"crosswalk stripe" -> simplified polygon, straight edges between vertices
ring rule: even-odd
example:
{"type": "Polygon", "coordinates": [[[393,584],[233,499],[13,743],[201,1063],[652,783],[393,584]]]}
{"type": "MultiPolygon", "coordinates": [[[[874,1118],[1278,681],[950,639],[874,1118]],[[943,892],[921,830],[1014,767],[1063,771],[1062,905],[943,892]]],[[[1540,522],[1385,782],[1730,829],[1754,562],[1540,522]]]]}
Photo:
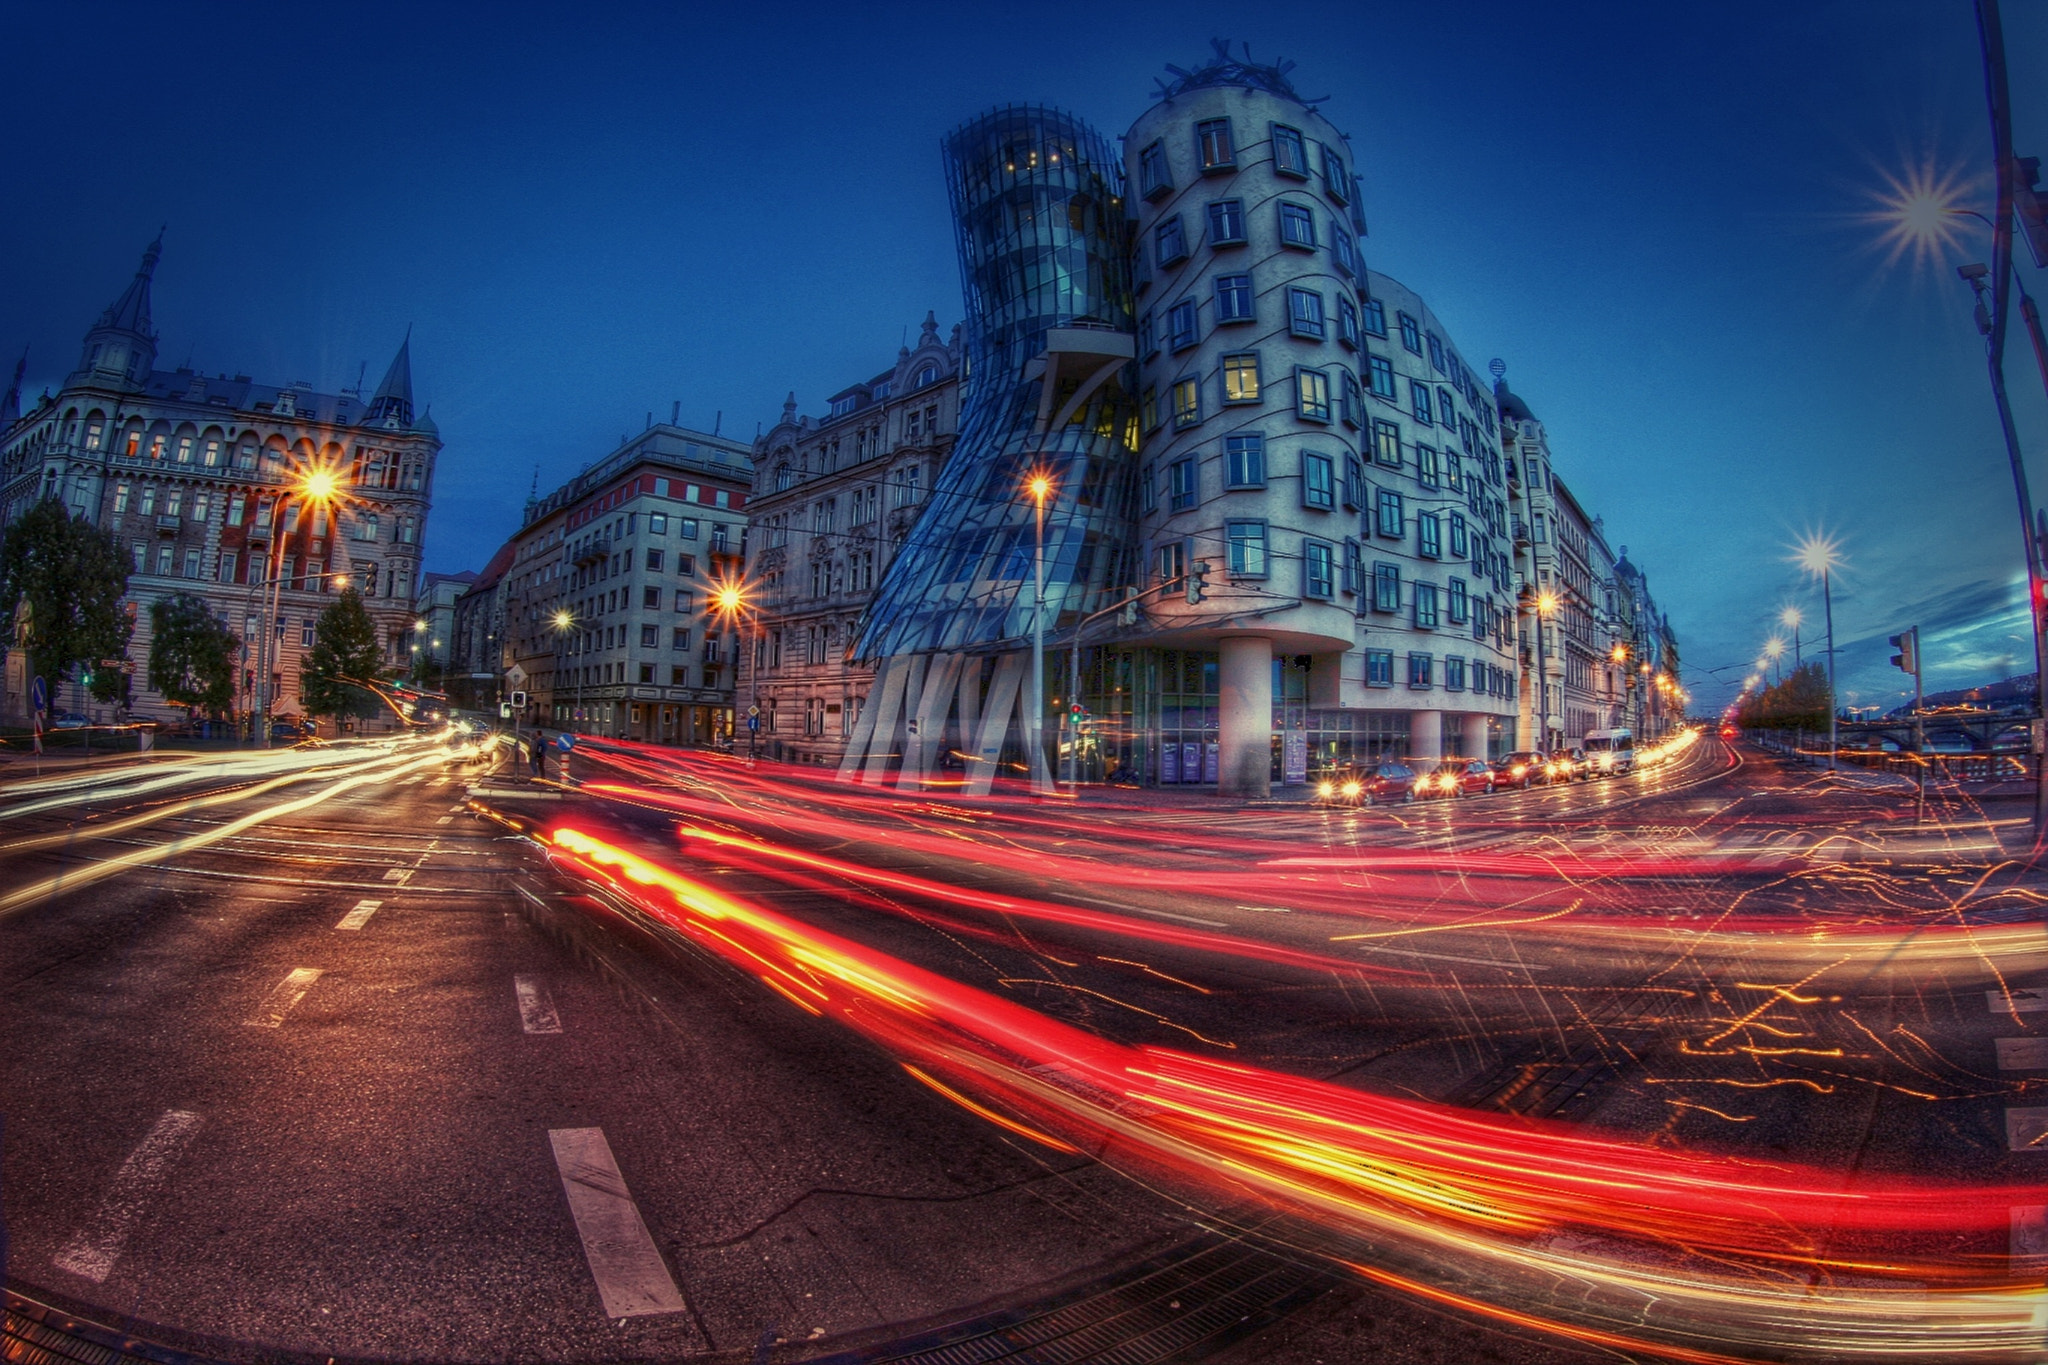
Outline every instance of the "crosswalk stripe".
{"type": "Polygon", "coordinates": [[[323,973],[323,969],[301,967],[293,969],[267,996],[255,1014],[244,1021],[245,1025],[276,1028],[281,1026],[285,1018],[323,973]]]}
{"type": "Polygon", "coordinates": [[[631,1196],[601,1128],[550,1129],[550,1141],[570,1209],[607,1317],[616,1319],[682,1311],[687,1307],[631,1196]]]}
{"type": "Polygon", "coordinates": [[[170,1162],[182,1151],[201,1124],[197,1114],[173,1109],[164,1113],[121,1165],[93,1219],[73,1236],[53,1261],[56,1267],[100,1284],[107,1279],[133,1227],[165,1179],[170,1162]]]}
{"type": "Polygon", "coordinates": [[[382,904],[381,900],[364,898],[360,900],[336,925],[336,930],[360,930],[382,904]]]}

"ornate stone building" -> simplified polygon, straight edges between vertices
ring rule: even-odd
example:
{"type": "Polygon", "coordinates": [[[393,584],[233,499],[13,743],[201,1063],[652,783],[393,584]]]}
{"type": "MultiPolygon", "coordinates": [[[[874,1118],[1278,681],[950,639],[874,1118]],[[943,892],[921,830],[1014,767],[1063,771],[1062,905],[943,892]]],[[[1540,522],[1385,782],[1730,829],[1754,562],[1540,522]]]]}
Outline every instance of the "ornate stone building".
{"type": "Polygon", "coordinates": [[[761,710],[754,742],[759,751],[805,763],[838,764],[876,667],[850,656],[859,620],[927,501],[957,431],[961,359],[959,332],[941,342],[935,317],[928,313],[915,346],[902,348],[892,368],[830,396],[824,415],[800,417],[792,394],[779,421],[754,444],[753,554],[749,577],[760,608],[759,630],[743,668],[739,695],[761,710]]]}
{"type": "Polygon", "coordinates": [[[313,643],[313,621],[346,583],[361,590],[391,666],[408,665],[415,592],[440,436],[431,419],[414,405],[407,338],[368,400],[357,390],[322,394],[303,381],[271,386],[247,376],[157,369],[158,337],[151,318],[151,286],[161,240],[149,246],[131,283],[86,333],[79,363],[56,392],[0,426],[0,526],[9,525],[39,498],[53,498],[113,533],[132,557],[129,597],[137,619],[130,650],[134,710],[145,715],[171,712],[146,685],[151,602],[180,591],[198,593],[245,643],[237,707],[253,704],[253,652],[267,607],[266,572],[273,563],[284,581],[275,628],[274,710],[296,710],[300,655],[313,643]],[[312,468],[334,471],[344,494],[334,510],[303,510],[294,498],[278,516],[280,494],[312,468]]]}

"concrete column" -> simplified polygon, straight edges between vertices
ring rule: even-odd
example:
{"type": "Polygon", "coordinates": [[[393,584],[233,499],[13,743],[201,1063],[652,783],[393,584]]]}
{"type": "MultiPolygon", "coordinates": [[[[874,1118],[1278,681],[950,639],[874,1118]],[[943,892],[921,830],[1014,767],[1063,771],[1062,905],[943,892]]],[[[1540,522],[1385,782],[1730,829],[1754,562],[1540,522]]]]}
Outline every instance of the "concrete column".
{"type": "Polygon", "coordinates": [[[1273,651],[1270,637],[1228,637],[1219,642],[1220,713],[1219,718],[1219,795],[1243,799],[1269,797],[1273,719],[1272,671],[1273,651]]]}
{"type": "Polygon", "coordinates": [[[1488,759],[1489,717],[1483,714],[1466,714],[1462,719],[1462,742],[1459,753],[1464,757],[1483,760],[1488,759]]]}
{"type": "Polygon", "coordinates": [[[1436,760],[1442,758],[1442,712],[1434,710],[1418,710],[1411,713],[1410,757],[1419,760],[1436,760]]]}

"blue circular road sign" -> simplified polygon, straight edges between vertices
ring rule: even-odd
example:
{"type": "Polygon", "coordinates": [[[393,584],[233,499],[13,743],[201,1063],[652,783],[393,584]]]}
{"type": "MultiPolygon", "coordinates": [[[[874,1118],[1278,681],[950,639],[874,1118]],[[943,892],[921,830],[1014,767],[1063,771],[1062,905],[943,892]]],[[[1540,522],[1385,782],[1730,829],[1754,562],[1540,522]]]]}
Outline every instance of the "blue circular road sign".
{"type": "Polygon", "coordinates": [[[567,732],[561,732],[555,737],[554,744],[562,753],[566,754],[572,751],[574,744],[573,736],[567,732]]]}

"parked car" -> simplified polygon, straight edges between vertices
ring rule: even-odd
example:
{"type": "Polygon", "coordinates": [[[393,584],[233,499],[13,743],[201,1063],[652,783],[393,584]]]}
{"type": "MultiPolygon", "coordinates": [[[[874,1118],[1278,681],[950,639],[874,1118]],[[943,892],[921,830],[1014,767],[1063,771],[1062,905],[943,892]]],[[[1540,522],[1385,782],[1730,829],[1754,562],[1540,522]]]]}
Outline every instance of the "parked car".
{"type": "Polygon", "coordinates": [[[1386,760],[1377,762],[1332,769],[1317,783],[1317,800],[1319,804],[1346,806],[1370,805],[1382,801],[1411,802],[1427,794],[1428,779],[1407,763],[1386,760]]]}
{"type": "Polygon", "coordinates": [[[1593,762],[1584,749],[1575,747],[1553,753],[1551,757],[1553,772],[1557,774],[1554,780],[1563,781],[1588,780],[1593,774],[1593,762]]]}
{"type": "Polygon", "coordinates": [[[1521,789],[1548,782],[1547,756],[1539,751],[1517,751],[1504,756],[1494,764],[1495,785],[1521,789]]]}
{"type": "Polygon", "coordinates": [[[1439,794],[1452,797],[1475,795],[1491,795],[1495,788],[1496,778],[1492,769],[1484,760],[1453,758],[1443,760],[1432,775],[1432,781],[1439,794]]]}
{"type": "Polygon", "coordinates": [[[93,723],[89,716],[72,712],[64,712],[55,714],[49,728],[53,730],[76,729],[89,728],[93,723]]]}

